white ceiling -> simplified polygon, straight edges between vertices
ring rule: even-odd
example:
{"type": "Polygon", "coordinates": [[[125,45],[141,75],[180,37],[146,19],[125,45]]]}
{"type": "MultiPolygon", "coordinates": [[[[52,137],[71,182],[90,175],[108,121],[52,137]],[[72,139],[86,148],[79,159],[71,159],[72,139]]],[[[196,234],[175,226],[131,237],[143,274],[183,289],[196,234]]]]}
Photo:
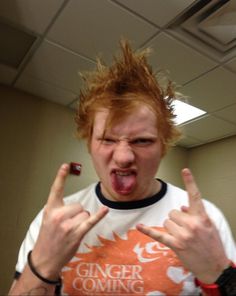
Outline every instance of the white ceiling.
{"type": "Polygon", "coordinates": [[[188,96],[187,101],[193,105],[207,111],[207,115],[183,125],[185,137],[179,144],[188,148],[200,145],[236,134],[236,0],[195,0],[61,0],[0,0],[0,34],[2,23],[16,30],[15,35],[10,35],[10,30],[0,36],[0,83],[22,90],[69,107],[74,107],[81,87],[79,72],[92,69],[95,65],[95,59],[97,55],[102,56],[105,61],[109,62],[113,53],[117,51],[118,43],[121,37],[125,37],[131,40],[136,49],[148,46],[153,47],[153,53],[149,59],[154,69],[167,71],[172,79],[180,86],[179,91],[188,96]],[[32,45],[28,46],[19,63],[14,65],[7,62],[3,55],[10,53],[14,56],[23,43],[18,35],[19,31],[24,31],[28,37],[35,37],[32,41],[32,45]],[[1,49],[4,44],[9,44],[9,48],[1,49]]]}

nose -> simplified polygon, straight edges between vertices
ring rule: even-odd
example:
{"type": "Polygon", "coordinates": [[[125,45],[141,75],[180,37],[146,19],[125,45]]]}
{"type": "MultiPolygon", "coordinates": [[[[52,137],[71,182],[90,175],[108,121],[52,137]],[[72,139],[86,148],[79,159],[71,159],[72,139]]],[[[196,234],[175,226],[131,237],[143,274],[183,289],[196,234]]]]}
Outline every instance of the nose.
{"type": "Polygon", "coordinates": [[[132,149],[128,143],[124,141],[119,141],[116,145],[116,146],[113,152],[113,159],[118,167],[123,168],[127,168],[131,166],[135,159],[135,155],[132,149]]]}

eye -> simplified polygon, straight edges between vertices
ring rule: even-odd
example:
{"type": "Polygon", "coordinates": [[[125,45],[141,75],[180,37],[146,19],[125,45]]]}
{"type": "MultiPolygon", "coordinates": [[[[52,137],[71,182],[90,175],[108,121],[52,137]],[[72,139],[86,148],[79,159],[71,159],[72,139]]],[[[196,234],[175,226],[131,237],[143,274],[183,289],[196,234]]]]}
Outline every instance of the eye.
{"type": "Polygon", "coordinates": [[[135,139],[130,143],[137,146],[147,146],[153,143],[154,141],[153,139],[145,138],[138,138],[136,139],[135,139]]]}
{"type": "Polygon", "coordinates": [[[116,140],[111,138],[105,137],[107,138],[102,138],[101,140],[103,144],[107,145],[111,145],[115,143],[116,141],[116,140]]]}

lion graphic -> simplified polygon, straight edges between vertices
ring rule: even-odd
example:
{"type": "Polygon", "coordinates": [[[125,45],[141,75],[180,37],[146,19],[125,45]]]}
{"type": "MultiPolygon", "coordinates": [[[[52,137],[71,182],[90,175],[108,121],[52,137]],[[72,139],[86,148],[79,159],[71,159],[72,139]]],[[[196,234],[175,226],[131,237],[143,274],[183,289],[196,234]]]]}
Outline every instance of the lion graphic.
{"type": "MultiPolygon", "coordinates": [[[[90,252],[84,253],[77,253],[73,259],[64,268],[62,274],[64,285],[62,292],[66,295],[75,295],[86,296],[91,295],[95,296],[100,295],[114,296],[143,295],[149,296],[154,295],[181,295],[181,291],[183,291],[184,283],[190,273],[184,268],[173,251],[167,247],[155,241],[136,230],[134,229],[128,231],[125,239],[120,237],[115,233],[113,233],[113,240],[108,239],[98,236],[101,245],[97,246],[87,246],[90,252]]],[[[155,227],[162,231],[164,229],[155,227]]]]}

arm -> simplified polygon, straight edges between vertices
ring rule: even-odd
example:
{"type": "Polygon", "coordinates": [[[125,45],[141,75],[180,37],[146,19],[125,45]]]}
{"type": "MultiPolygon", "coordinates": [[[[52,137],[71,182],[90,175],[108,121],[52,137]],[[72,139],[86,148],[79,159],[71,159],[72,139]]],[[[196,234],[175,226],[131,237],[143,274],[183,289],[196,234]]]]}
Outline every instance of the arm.
{"type": "MultiPolygon", "coordinates": [[[[32,264],[36,270],[42,277],[51,281],[58,281],[62,267],[72,258],[79,246],[81,241],[85,234],[105,216],[109,209],[102,207],[97,213],[90,215],[80,204],[64,205],[63,200],[63,193],[65,181],[68,174],[69,169],[68,165],[63,165],[59,170],[51,189],[48,200],[44,209],[43,218],[38,238],[35,244],[31,257],[32,264]]],[[[38,278],[32,271],[27,263],[19,279],[14,282],[9,293],[11,295],[54,295],[55,285],[46,283],[38,278]],[[39,288],[41,292],[39,294],[39,288]]]]}
{"type": "Polygon", "coordinates": [[[56,286],[47,284],[41,281],[36,277],[34,276],[29,268],[28,264],[27,264],[19,280],[14,280],[10,289],[9,294],[10,295],[20,295],[24,296],[31,295],[54,295],[55,291],[55,287],[56,286]]]}

